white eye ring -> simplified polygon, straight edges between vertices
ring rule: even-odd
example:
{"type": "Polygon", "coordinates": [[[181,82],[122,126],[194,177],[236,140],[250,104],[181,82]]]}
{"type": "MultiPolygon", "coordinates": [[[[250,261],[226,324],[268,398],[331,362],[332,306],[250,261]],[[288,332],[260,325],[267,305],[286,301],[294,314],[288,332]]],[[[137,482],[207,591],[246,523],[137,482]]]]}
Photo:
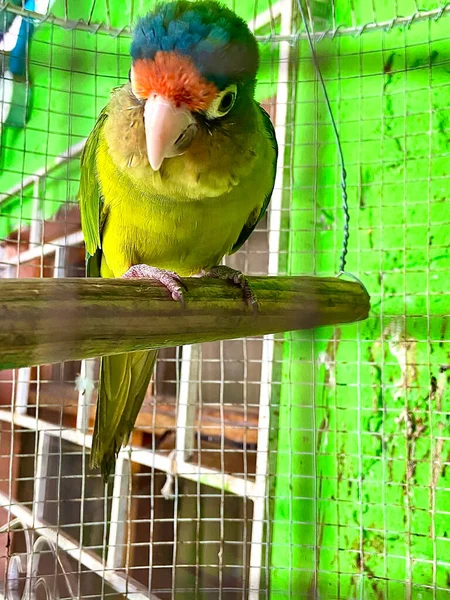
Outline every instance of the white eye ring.
{"type": "Polygon", "coordinates": [[[237,87],[235,84],[231,84],[217,96],[205,112],[207,119],[213,119],[222,118],[231,111],[235,103],[237,95],[237,87]]]}

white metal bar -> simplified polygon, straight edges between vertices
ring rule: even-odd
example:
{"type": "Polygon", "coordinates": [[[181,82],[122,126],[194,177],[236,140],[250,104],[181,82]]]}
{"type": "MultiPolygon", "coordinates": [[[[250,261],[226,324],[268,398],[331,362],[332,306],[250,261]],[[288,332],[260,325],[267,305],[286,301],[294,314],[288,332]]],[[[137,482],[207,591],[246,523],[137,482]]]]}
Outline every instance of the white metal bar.
{"type": "MultiPolygon", "coordinates": [[[[216,489],[223,489],[227,492],[243,497],[253,499],[255,494],[253,482],[249,482],[240,478],[215,470],[186,462],[176,463],[176,474],[181,477],[193,481],[197,481],[204,485],[212,487],[216,489]]],[[[173,474],[173,462],[171,458],[165,455],[161,455],[148,449],[134,448],[129,449],[125,448],[120,452],[126,453],[131,451],[130,459],[135,462],[159,470],[173,474]]]]}
{"type": "Polygon", "coordinates": [[[284,2],[283,0],[280,0],[274,4],[264,11],[256,15],[248,24],[251,31],[254,32],[268,24],[270,24],[281,15],[284,2]]]}
{"type": "Polygon", "coordinates": [[[53,254],[56,250],[56,248],[64,246],[68,247],[77,245],[83,243],[84,239],[83,235],[81,231],[77,231],[61,237],[37,247],[24,251],[8,260],[3,260],[1,267],[15,266],[29,262],[34,259],[53,254]]]}
{"type": "MultiPolygon", "coordinates": [[[[287,126],[286,128],[289,97],[289,65],[290,47],[289,43],[282,43],[280,48],[278,78],[277,82],[275,131],[278,144],[278,158],[275,185],[270,204],[268,230],[269,228],[269,252],[268,275],[278,275],[278,269],[283,191],[287,126]]],[[[291,0],[284,0],[284,6],[281,19],[281,31],[290,31],[292,11],[291,0]]]]}
{"type": "Polygon", "coordinates": [[[92,401],[92,397],[94,389],[94,378],[96,359],[84,359],[81,364],[81,372],[76,381],[78,392],[77,419],[76,428],[83,433],[87,433],[89,424],[90,409],[92,401]]]}
{"type": "MultiPolygon", "coordinates": [[[[177,464],[177,473],[180,477],[219,489],[223,489],[228,492],[245,498],[254,499],[257,493],[254,483],[211,469],[186,462],[177,464]]],[[[48,435],[68,441],[81,447],[91,448],[92,442],[92,436],[77,430],[62,427],[27,415],[23,415],[0,409],[0,421],[12,423],[16,425],[36,432],[43,431],[48,435]]],[[[173,473],[173,461],[169,456],[160,454],[148,449],[127,446],[121,449],[119,455],[132,461],[167,473],[173,473]]]]}
{"type": "MultiPolygon", "coordinates": [[[[260,596],[261,576],[265,527],[264,520],[266,511],[267,479],[269,464],[270,413],[271,388],[274,352],[274,335],[266,335],[263,340],[258,428],[256,474],[254,486],[255,497],[253,511],[249,577],[249,600],[258,600],[260,596]]],[[[279,148],[276,179],[270,205],[268,242],[269,250],[268,275],[278,275],[278,270],[283,192],[284,172],[289,94],[289,76],[290,44],[284,41],[280,46],[279,66],[277,84],[277,105],[275,130],[279,148]]],[[[281,8],[281,27],[280,31],[282,35],[290,35],[292,25],[292,0],[283,0],[281,8]]]]}
{"type": "Polygon", "coordinates": [[[110,525],[108,549],[106,567],[110,569],[124,568],[124,556],[127,521],[128,494],[130,479],[130,462],[121,454],[116,461],[110,517],[110,525]]]}
{"type": "MultiPolygon", "coordinates": [[[[178,544],[178,513],[179,507],[178,498],[173,488],[174,476],[179,470],[179,466],[187,464],[192,455],[194,448],[194,428],[199,388],[200,362],[200,345],[188,345],[181,348],[182,356],[180,379],[177,402],[176,438],[175,449],[170,455],[172,470],[168,474],[161,492],[166,499],[173,498],[174,502],[173,508],[174,514],[173,526],[174,530],[174,547],[172,559],[173,569],[172,586],[176,585],[176,571],[178,544]]],[[[175,588],[173,587],[171,592],[175,594],[175,588]]]]}
{"type": "Polygon", "coordinates": [[[177,406],[176,437],[176,461],[181,463],[189,459],[192,455],[194,447],[194,427],[198,396],[199,382],[200,349],[199,345],[187,345],[182,348],[182,356],[179,392],[177,406]]]}
{"type": "Polygon", "coordinates": [[[81,446],[91,447],[92,436],[86,436],[75,429],[65,428],[55,424],[27,415],[23,415],[6,410],[0,409],[0,421],[7,422],[26,429],[37,432],[44,432],[48,435],[62,439],[81,446]],[[86,444],[84,441],[86,437],[86,444]]]}
{"type": "Polygon", "coordinates": [[[86,141],[86,138],[66,149],[66,150],[61,154],[55,158],[53,162],[49,165],[42,167],[29,176],[24,178],[18,183],[5,192],[0,193],[0,204],[7,199],[23,192],[28,187],[34,184],[36,180],[46,176],[49,173],[56,168],[66,163],[80,155],[86,141]]]}
{"type": "Polygon", "coordinates": [[[20,414],[26,414],[28,406],[29,392],[30,383],[31,375],[31,367],[22,367],[17,370],[17,380],[15,402],[15,411],[20,414]]]}
{"type": "Polygon", "coordinates": [[[44,515],[46,492],[46,486],[48,474],[48,463],[50,443],[50,437],[46,435],[44,431],[39,432],[35,475],[33,499],[33,518],[39,520],[43,519],[44,515]]]}
{"type": "Polygon", "coordinates": [[[164,485],[162,491],[163,496],[167,499],[173,498],[173,488],[174,476],[178,471],[178,465],[181,465],[188,461],[192,455],[194,447],[194,428],[199,386],[200,345],[187,345],[182,348],[182,355],[180,379],[180,383],[177,400],[176,439],[175,450],[170,453],[171,467],[164,485]]]}
{"type": "Polygon", "coordinates": [[[66,265],[67,247],[62,245],[56,247],[55,252],[53,274],[53,278],[61,278],[65,277],[66,271],[66,265]]]}
{"type": "Polygon", "coordinates": [[[269,463],[270,409],[274,343],[274,336],[264,336],[262,354],[262,365],[259,406],[256,472],[254,487],[255,487],[255,497],[253,505],[249,578],[249,600],[258,600],[260,596],[261,573],[262,567],[264,535],[265,531],[264,522],[266,511],[267,479],[269,463]]]}
{"type": "MultiPolygon", "coordinates": [[[[36,519],[29,509],[0,492],[0,507],[6,509],[26,526],[34,530],[40,536],[44,537],[65,552],[75,560],[81,562],[86,568],[100,576],[119,593],[124,595],[127,599],[134,600],[159,600],[156,596],[148,594],[146,588],[130,577],[126,577],[120,573],[112,569],[105,568],[104,564],[94,553],[83,549],[71,538],[64,533],[59,527],[50,525],[41,519],[36,519]]],[[[6,531],[9,524],[5,524],[1,529],[6,531]]]]}
{"type": "Polygon", "coordinates": [[[41,185],[39,177],[35,177],[33,184],[33,195],[30,227],[29,232],[29,247],[41,246],[42,242],[43,222],[41,206],[41,185]]]}

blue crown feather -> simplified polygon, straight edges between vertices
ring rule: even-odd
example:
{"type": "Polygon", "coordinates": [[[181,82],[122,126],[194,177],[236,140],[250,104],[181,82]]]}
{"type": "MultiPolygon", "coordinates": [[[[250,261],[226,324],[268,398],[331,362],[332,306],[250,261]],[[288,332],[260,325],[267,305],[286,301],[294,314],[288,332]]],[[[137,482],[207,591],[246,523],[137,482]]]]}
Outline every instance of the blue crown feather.
{"type": "Polygon", "coordinates": [[[145,58],[152,59],[158,51],[174,51],[191,56],[200,72],[206,77],[221,87],[236,79],[254,79],[258,65],[258,51],[256,41],[245,22],[232,11],[212,0],[193,2],[180,0],[158,5],[153,12],[141,18],[135,26],[131,48],[131,55],[134,60],[145,58]]]}

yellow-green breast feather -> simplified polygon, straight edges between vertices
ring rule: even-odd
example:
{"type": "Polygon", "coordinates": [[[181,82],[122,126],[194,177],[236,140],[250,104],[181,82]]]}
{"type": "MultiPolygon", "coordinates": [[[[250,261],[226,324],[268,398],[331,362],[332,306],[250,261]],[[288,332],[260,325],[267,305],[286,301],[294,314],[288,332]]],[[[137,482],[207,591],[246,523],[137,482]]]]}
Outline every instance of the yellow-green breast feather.
{"type": "Polygon", "coordinates": [[[167,160],[158,172],[152,171],[146,156],[141,107],[125,86],[116,90],[106,111],[108,118],[104,121],[99,135],[96,156],[96,171],[103,202],[101,206],[104,224],[101,234],[104,270],[120,277],[132,264],[143,263],[176,271],[182,275],[190,275],[218,264],[224,255],[231,251],[248,220],[259,214],[267,197],[272,191],[274,175],[273,144],[268,135],[261,111],[255,103],[248,118],[248,130],[255,130],[254,123],[259,121],[256,132],[250,136],[247,131],[226,134],[212,145],[207,133],[199,135],[185,155],[167,160]]]}

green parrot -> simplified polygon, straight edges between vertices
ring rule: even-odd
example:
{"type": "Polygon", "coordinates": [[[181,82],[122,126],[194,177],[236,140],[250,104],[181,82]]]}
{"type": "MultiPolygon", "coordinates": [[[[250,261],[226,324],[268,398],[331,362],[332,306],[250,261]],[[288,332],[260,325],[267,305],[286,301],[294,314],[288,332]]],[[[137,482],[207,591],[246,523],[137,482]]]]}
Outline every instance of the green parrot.
{"type": "MultiPolygon", "coordinates": [[[[243,274],[219,265],[223,257],[236,251],[242,246],[266,211],[274,186],[277,156],[275,132],[268,115],[253,98],[259,59],[257,43],[245,22],[232,11],[211,0],[195,2],[180,0],[157,5],[153,11],[139,20],[134,28],[131,49],[132,61],[128,83],[113,90],[110,101],[100,114],[82,154],[79,198],[82,226],[87,252],[87,275],[97,277],[141,277],[155,279],[165,286],[175,300],[182,300],[183,288],[181,276],[201,275],[224,278],[241,287],[247,303],[256,302],[243,274]]],[[[149,384],[157,354],[152,350],[101,357],[98,398],[91,456],[91,467],[99,466],[106,481],[112,471],[118,451],[129,438],[149,384]]]]}

